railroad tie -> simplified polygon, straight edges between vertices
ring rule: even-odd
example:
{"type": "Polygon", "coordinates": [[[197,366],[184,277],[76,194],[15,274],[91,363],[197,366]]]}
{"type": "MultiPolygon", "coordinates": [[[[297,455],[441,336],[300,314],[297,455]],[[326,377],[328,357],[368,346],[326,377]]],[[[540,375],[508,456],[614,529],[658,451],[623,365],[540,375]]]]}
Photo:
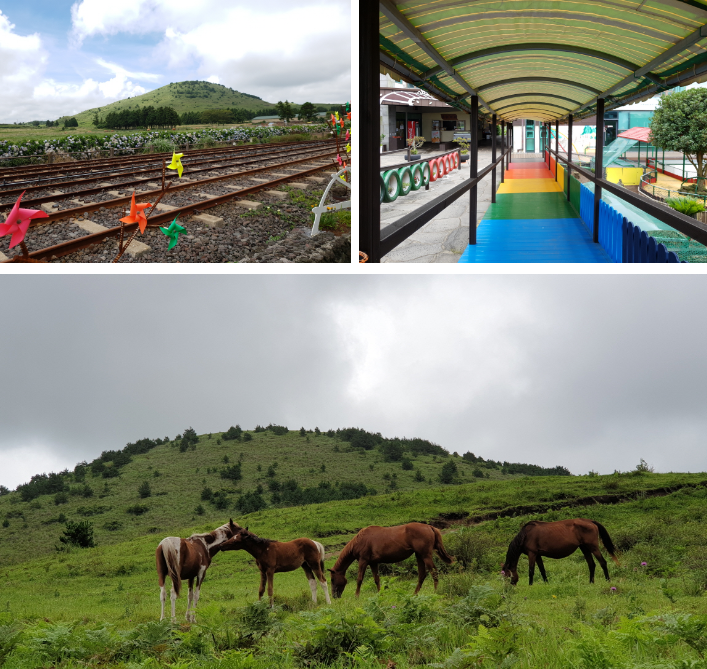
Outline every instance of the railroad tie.
{"type": "Polygon", "coordinates": [[[191,217],[191,220],[199,222],[209,227],[214,227],[221,228],[225,226],[224,218],[206,214],[200,214],[191,217]]]}
{"type": "MultiPolygon", "coordinates": [[[[82,219],[73,221],[79,228],[91,234],[106,231],[106,227],[86,219],[82,219]]],[[[133,240],[125,252],[134,257],[140,257],[151,250],[149,246],[136,240],[133,240]]]]}
{"type": "Polygon", "coordinates": [[[58,204],[54,202],[51,202],[41,203],[40,208],[48,213],[53,214],[51,213],[56,213],[57,209],[53,208],[58,204]]]}
{"type": "Polygon", "coordinates": [[[287,185],[297,189],[305,190],[311,187],[311,184],[308,184],[300,182],[288,182],[287,185]]]}
{"type": "Polygon", "coordinates": [[[9,259],[4,253],[0,252],[0,262],[1,262],[5,261],[9,259]]]}
{"type": "Polygon", "coordinates": [[[262,207],[262,202],[244,200],[242,199],[237,199],[233,202],[238,206],[244,207],[250,210],[256,210],[262,207]]]}
{"type": "Polygon", "coordinates": [[[288,193],[285,191],[270,190],[267,190],[263,191],[265,195],[267,195],[271,197],[275,197],[282,200],[283,199],[288,199],[288,193]]]}

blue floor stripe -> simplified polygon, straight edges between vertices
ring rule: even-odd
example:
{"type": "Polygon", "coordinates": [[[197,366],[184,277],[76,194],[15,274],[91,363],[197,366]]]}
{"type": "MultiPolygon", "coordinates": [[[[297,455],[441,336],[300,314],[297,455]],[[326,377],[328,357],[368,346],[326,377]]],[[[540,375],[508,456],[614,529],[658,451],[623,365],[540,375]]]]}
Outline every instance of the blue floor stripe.
{"type": "Polygon", "coordinates": [[[581,263],[607,263],[612,261],[600,245],[593,243],[589,231],[579,218],[563,218],[561,219],[483,219],[477,229],[477,244],[468,246],[459,260],[460,263],[530,263],[534,262],[581,263]]]}

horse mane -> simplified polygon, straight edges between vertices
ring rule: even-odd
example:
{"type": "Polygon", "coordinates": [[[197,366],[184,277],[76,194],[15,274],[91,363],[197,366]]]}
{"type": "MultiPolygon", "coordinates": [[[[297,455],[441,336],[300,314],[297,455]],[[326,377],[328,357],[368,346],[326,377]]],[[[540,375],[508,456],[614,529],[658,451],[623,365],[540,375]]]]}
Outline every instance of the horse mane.
{"type": "Polygon", "coordinates": [[[218,540],[216,539],[221,539],[220,544],[232,537],[232,533],[230,529],[229,522],[207,533],[199,533],[193,534],[187,539],[194,540],[203,540],[208,548],[218,540]]]}
{"type": "Polygon", "coordinates": [[[509,545],[504,564],[505,568],[511,568],[516,567],[524,545],[527,534],[528,528],[539,523],[539,521],[529,521],[523,525],[517,535],[512,540],[509,545]]]}
{"type": "MultiPolygon", "coordinates": [[[[359,538],[358,532],[355,537],[346,544],[340,553],[332,570],[336,570],[338,566],[348,558],[355,548],[359,538]]],[[[355,558],[351,558],[352,562],[355,558]]]]}
{"type": "Polygon", "coordinates": [[[252,533],[247,530],[241,530],[241,533],[248,537],[253,543],[261,545],[266,546],[266,547],[273,543],[277,543],[277,541],[264,538],[256,535],[252,533]]]}

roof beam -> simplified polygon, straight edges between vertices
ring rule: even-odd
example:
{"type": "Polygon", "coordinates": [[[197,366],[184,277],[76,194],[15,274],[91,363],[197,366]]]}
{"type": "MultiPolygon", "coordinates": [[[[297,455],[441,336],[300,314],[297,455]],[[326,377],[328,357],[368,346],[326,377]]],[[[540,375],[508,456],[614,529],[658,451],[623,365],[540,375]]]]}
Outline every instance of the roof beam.
{"type": "MultiPolygon", "coordinates": [[[[545,43],[525,43],[492,47],[465,54],[449,61],[449,65],[454,68],[467,65],[475,60],[492,55],[505,55],[520,51],[555,51],[587,56],[611,63],[632,72],[637,70],[639,66],[626,60],[610,54],[595,50],[568,45],[545,43]]],[[[422,73],[424,79],[444,72],[441,66],[422,73]]]]}
{"type": "Polygon", "coordinates": [[[489,101],[489,105],[493,105],[504,100],[521,97],[544,97],[564,100],[573,104],[574,105],[578,105],[582,103],[574,99],[552,94],[534,93],[519,93],[500,97],[493,100],[489,101]]]}
{"type": "Polygon", "coordinates": [[[637,69],[632,73],[606,91],[597,95],[596,97],[580,106],[576,110],[577,112],[595,103],[599,97],[605,98],[638,79],[645,77],[650,79],[658,84],[664,84],[663,80],[649,73],[654,69],[673,57],[679,54],[702,39],[707,38],[707,24],[704,24],[692,33],[681,40],[645,65],[637,69]]]}
{"type": "Polygon", "coordinates": [[[410,70],[401,63],[392,59],[384,52],[379,53],[380,62],[387,68],[398,73],[402,78],[410,80],[411,83],[418,84],[443,101],[461,108],[467,113],[469,113],[468,107],[431,84],[423,80],[414,72],[410,70]]]}
{"type": "Polygon", "coordinates": [[[403,34],[414,42],[439,66],[441,70],[451,77],[466,91],[471,95],[479,97],[480,104],[490,111],[491,111],[487,104],[478,96],[478,92],[467,83],[465,79],[455,72],[453,68],[426,39],[405,17],[397,8],[391,0],[379,0],[379,10],[401,30],[403,34]]]}
{"type": "Polygon", "coordinates": [[[596,95],[602,95],[602,91],[577,82],[556,78],[540,77],[520,77],[492,82],[481,86],[477,88],[478,92],[505,85],[519,83],[554,83],[586,90],[596,95]]]}
{"type": "Polygon", "coordinates": [[[555,108],[561,110],[565,112],[569,112],[572,108],[563,107],[550,103],[544,102],[539,100],[535,100],[531,102],[520,102],[514,103],[497,108],[495,111],[499,113],[503,110],[508,109],[512,107],[519,107],[537,105],[541,105],[555,108]]]}

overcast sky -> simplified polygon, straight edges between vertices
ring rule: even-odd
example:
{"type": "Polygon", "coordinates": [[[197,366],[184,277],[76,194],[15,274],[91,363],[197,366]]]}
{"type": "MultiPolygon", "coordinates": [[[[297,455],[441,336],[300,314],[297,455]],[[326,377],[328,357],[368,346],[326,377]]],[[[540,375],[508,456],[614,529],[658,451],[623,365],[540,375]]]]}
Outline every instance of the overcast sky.
{"type": "Polygon", "coordinates": [[[243,0],[77,0],[0,0],[0,123],[54,119],[156,89],[172,82],[188,80],[209,80],[274,103],[280,100],[338,103],[350,99],[351,82],[350,35],[350,0],[270,0],[262,4],[243,0]]]}
{"type": "Polygon", "coordinates": [[[486,458],[568,467],[575,474],[632,469],[643,457],[659,471],[706,471],[707,385],[705,278],[698,276],[416,276],[23,276],[4,276],[0,374],[0,483],[13,488],[35,473],[61,469],[143,437],[174,437],[191,425],[200,433],[222,431],[238,423],[245,428],[272,423],[323,429],[357,426],[389,436],[424,437],[460,454],[469,450],[486,458]]]}

